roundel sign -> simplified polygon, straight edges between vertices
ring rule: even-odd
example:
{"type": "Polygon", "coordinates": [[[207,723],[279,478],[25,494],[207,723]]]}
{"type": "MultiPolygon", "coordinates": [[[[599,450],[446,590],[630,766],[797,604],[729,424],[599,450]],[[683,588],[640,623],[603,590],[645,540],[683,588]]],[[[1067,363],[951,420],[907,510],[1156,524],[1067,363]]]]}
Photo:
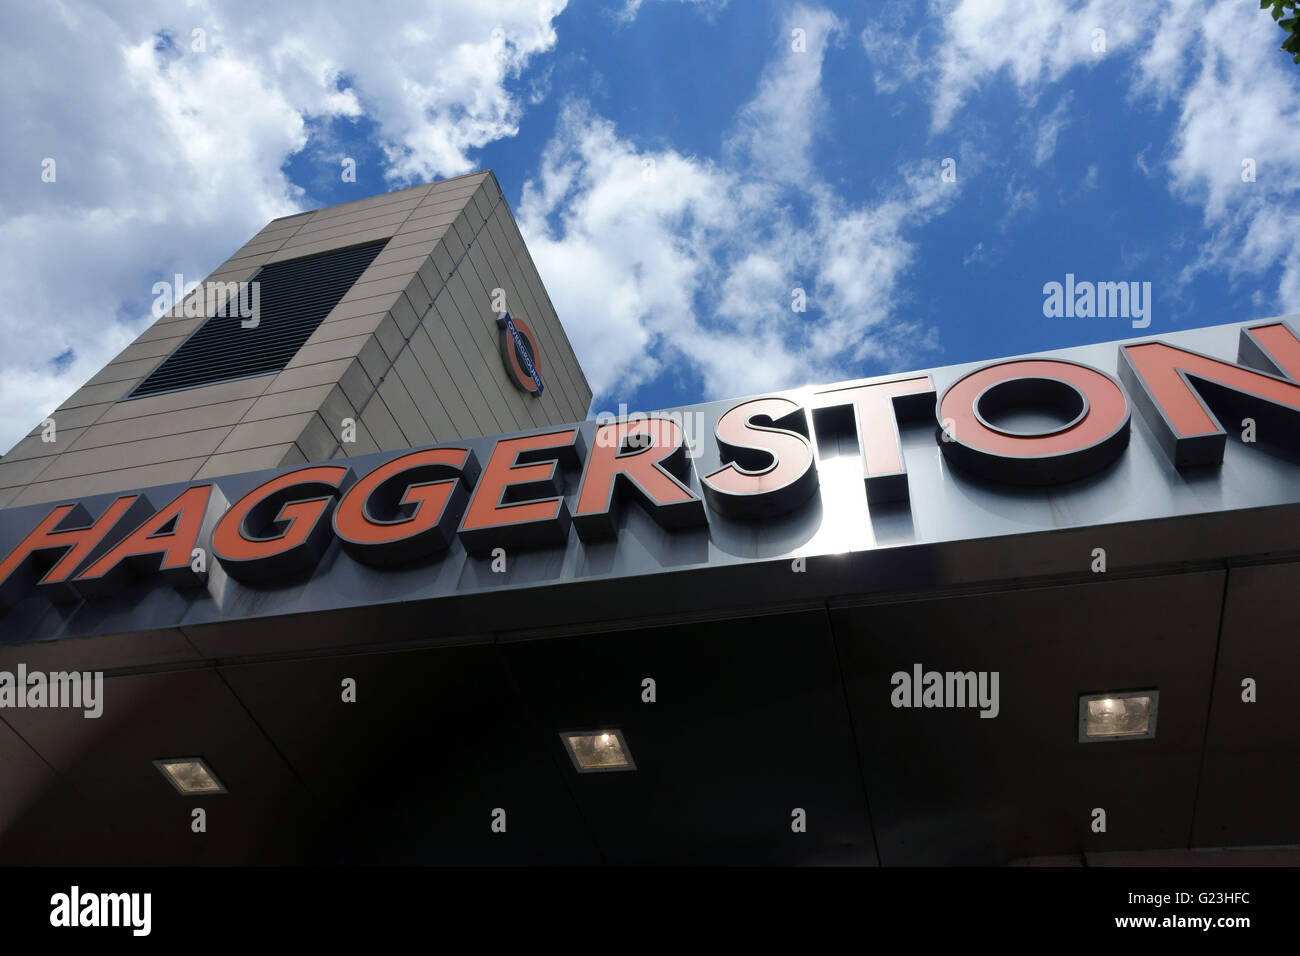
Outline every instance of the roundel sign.
{"type": "Polygon", "coordinates": [[[545,387],[540,372],[540,359],[535,337],[526,323],[507,314],[503,313],[498,320],[501,353],[508,375],[519,389],[538,397],[542,395],[545,387]]]}

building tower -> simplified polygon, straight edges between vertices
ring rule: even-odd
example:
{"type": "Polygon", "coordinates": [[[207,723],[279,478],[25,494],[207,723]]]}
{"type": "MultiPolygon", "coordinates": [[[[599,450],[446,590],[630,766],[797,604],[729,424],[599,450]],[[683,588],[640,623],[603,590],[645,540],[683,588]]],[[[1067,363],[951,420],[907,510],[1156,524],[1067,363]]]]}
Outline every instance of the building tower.
{"type": "Polygon", "coordinates": [[[481,172],[276,219],[221,264],[196,291],[171,309],[53,412],[54,442],[39,424],[0,461],[0,507],[18,506],[580,421],[585,418],[593,395],[492,171],[481,172]],[[536,378],[529,373],[529,352],[536,356],[536,378]]]}

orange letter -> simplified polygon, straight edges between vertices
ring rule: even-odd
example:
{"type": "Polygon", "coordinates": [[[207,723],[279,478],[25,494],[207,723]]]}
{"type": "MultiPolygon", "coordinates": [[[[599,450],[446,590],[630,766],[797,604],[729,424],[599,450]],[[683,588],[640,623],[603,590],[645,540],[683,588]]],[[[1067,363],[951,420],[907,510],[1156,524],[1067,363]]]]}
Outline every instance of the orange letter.
{"type": "Polygon", "coordinates": [[[487,556],[495,547],[518,548],[565,544],[571,519],[555,474],[558,463],[574,466],[578,463],[579,432],[571,428],[545,433],[498,440],[474,492],[458,534],[467,552],[477,556],[487,556]]]}
{"type": "Polygon", "coordinates": [[[111,529],[120,524],[129,527],[152,512],[147,500],[138,494],[120,496],[93,522],[84,506],[79,503],[58,505],[10,553],[0,564],[0,608],[11,607],[23,598],[35,582],[54,601],[76,601],[81,596],[67,583],[77,568],[101,542],[106,540],[111,529]],[[64,553],[56,560],[43,552],[59,549],[64,553]],[[47,571],[37,583],[33,570],[47,571]],[[56,530],[64,523],[74,527],[56,530]]]}
{"type": "MultiPolygon", "coordinates": [[[[928,375],[853,386],[818,393],[817,411],[849,405],[852,409],[858,446],[861,451],[868,503],[907,501],[909,496],[906,469],[902,451],[898,423],[928,417],[934,398],[934,388],[928,375]]],[[[818,417],[819,436],[827,417],[823,411],[818,417]]]]}
{"type": "Polygon", "coordinates": [[[1281,322],[1241,329],[1239,361],[1251,360],[1280,371],[1282,375],[1266,374],[1159,342],[1120,346],[1119,372],[1158,440],[1176,466],[1209,465],[1222,463],[1227,436],[1211,408],[1237,422],[1246,416],[1255,418],[1263,444],[1298,446],[1300,438],[1300,342],[1293,332],[1281,322]]]}
{"type": "Polygon", "coordinates": [[[732,408],[719,419],[714,431],[726,465],[721,469],[701,479],[703,493],[711,508],[720,513],[740,518],[754,518],[784,514],[804,504],[818,488],[818,478],[809,441],[807,417],[803,407],[788,399],[775,397],[750,401],[732,408]],[[763,419],[768,424],[756,424],[755,419],[763,419]]]}
{"type": "Polygon", "coordinates": [[[672,420],[652,418],[598,426],[594,448],[589,455],[583,475],[577,509],[573,517],[575,527],[583,541],[615,536],[614,508],[616,486],[632,492],[661,527],[673,529],[706,525],[707,521],[702,502],[685,483],[690,474],[690,462],[687,456],[681,429],[672,420]],[[634,436],[646,436],[638,441],[628,441],[634,436]]]}
{"type": "Polygon", "coordinates": [[[1119,383],[1096,369],[1068,361],[1042,359],[993,363],[970,373],[950,386],[939,403],[937,436],[946,459],[955,466],[995,480],[1019,484],[1057,484],[1075,480],[1109,465],[1128,443],[1130,415],[1127,398],[1119,383]],[[1051,410],[1063,424],[1043,430],[1018,430],[998,424],[1003,413],[1024,409],[1051,410]]]}
{"type": "Polygon", "coordinates": [[[333,517],[334,531],[350,555],[364,563],[379,566],[397,566],[447,550],[468,501],[467,487],[472,487],[480,471],[472,450],[464,448],[437,448],[407,454],[379,466],[354,484],[339,502],[333,517]]]}
{"type": "Polygon", "coordinates": [[[196,586],[206,580],[206,573],[191,570],[192,555],[205,517],[212,485],[204,484],[185,489],[169,504],[137,527],[109,551],[99,558],[76,578],[74,584],[79,591],[88,597],[106,596],[115,592],[137,573],[158,571],[175,587],[196,586]]]}
{"type": "Polygon", "coordinates": [[[351,468],[318,464],[272,478],[244,496],[221,519],[213,534],[213,551],[229,575],[239,581],[256,583],[280,576],[307,573],[316,566],[330,542],[331,526],[328,516],[341,489],[346,489],[353,479],[351,468]]]}

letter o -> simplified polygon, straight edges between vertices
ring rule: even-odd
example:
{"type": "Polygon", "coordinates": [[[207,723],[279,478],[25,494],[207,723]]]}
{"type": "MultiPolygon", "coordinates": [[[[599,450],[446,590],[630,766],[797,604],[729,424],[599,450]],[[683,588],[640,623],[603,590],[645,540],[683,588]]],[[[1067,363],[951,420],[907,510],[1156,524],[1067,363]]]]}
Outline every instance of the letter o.
{"type": "Polygon", "coordinates": [[[951,465],[979,476],[1011,484],[1046,485],[1070,482],[1101,470],[1115,460],[1129,442],[1131,416],[1128,398],[1117,380],[1094,368],[1065,360],[1031,359],[994,363],[970,373],[949,387],[937,403],[938,436],[943,454],[951,465]],[[1020,431],[1000,426],[993,420],[998,411],[1032,407],[1053,409],[1066,421],[1059,426],[1036,432],[1020,431]],[[945,441],[943,420],[955,423],[945,441]]]}

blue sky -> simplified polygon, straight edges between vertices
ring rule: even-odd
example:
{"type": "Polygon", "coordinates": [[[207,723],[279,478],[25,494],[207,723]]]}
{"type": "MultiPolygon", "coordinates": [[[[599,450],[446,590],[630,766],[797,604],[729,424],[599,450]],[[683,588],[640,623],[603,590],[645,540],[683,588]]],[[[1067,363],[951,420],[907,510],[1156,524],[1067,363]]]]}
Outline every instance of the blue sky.
{"type": "Polygon", "coordinates": [[[9,143],[0,180],[0,292],[34,310],[0,317],[7,348],[0,363],[0,446],[8,447],[148,325],[151,284],[178,272],[201,279],[270,218],[481,168],[494,169],[597,395],[592,409],[652,408],[1300,311],[1300,266],[1293,251],[1300,218],[1300,69],[1277,49],[1284,35],[1254,2],[986,0],[860,3],[589,0],[585,2],[394,2],[383,19],[351,8],[312,22],[250,2],[134,5],[128,13],[90,3],[0,13],[9,143]],[[1046,318],[1043,286],[1070,273],[1080,280],[1151,283],[1151,326],[1138,331],[1127,318],[1046,318]],[[39,180],[42,158],[58,159],[58,183],[39,180]],[[341,158],[357,160],[357,182],[341,181],[341,158]],[[794,288],[805,290],[807,312],[790,310],[794,288]],[[70,57],[86,65],[76,72],[52,68],[70,57]]]}

